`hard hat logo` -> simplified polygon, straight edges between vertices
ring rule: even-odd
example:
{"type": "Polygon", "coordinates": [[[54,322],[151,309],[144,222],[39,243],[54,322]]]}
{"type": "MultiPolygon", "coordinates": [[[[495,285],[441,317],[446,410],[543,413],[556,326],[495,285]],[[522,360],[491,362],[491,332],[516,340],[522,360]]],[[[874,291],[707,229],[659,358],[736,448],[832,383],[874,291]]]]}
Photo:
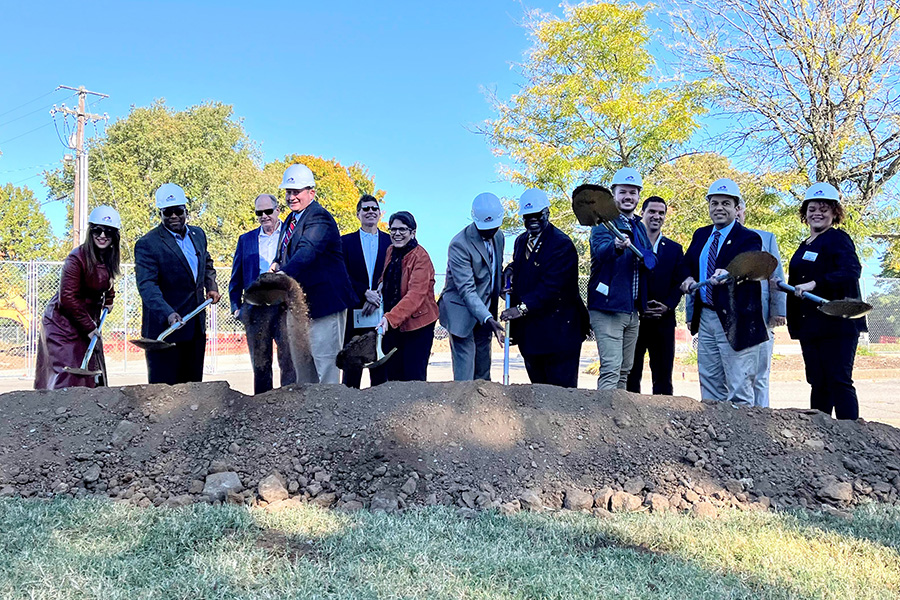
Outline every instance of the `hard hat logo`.
{"type": "Polygon", "coordinates": [[[625,178],[626,181],[634,181],[634,177],[630,175],[625,178]]]}
{"type": "Polygon", "coordinates": [[[814,195],[817,196],[823,196],[824,194],[824,190],[820,190],[822,189],[818,190],[817,190],[814,195]]]}
{"type": "Polygon", "coordinates": [[[717,188],[717,191],[727,191],[727,187],[726,185],[722,185],[717,188]]]}
{"type": "Polygon", "coordinates": [[[176,199],[175,198],[174,195],[169,195],[166,199],[167,201],[176,199]]]}

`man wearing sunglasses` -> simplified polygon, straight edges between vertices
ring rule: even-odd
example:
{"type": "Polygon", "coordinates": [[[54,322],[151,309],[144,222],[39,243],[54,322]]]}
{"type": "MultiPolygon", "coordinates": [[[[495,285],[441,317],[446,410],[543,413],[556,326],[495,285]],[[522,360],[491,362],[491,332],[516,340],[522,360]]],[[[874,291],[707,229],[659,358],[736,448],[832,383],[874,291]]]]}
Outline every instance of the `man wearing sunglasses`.
{"type": "MultiPolygon", "coordinates": [[[[355,327],[355,315],[366,317],[373,315],[379,308],[381,303],[379,295],[375,290],[375,285],[383,273],[386,251],[391,245],[391,237],[377,228],[382,214],[380,202],[373,196],[367,194],[360,197],[357,206],[357,217],[360,222],[360,230],[341,236],[344,259],[353,290],[359,300],[348,313],[347,328],[345,343],[354,337],[372,331],[374,327],[355,327]]],[[[362,372],[362,367],[345,365],[343,373],[343,384],[349,387],[360,388],[362,372]]],[[[383,369],[372,369],[370,373],[371,385],[377,385],[386,381],[383,369]]]]}
{"type": "Polygon", "coordinates": [[[311,170],[301,163],[288,166],[279,189],[284,189],[286,202],[291,212],[283,224],[277,257],[269,269],[274,272],[281,271],[295,279],[305,292],[309,308],[310,326],[309,330],[310,346],[320,383],[340,383],[340,372],[334,362],[343,345],[348,307],[356,306],[358,299],[352,288],[344,261],[339,230],[333,216],[316,201],[315,181],[311,170]]]}
{"type": "Polygon", "coordinates": [[[255,200],[254,208],[259,227],[239,237],[233,260],[231,278],[229,284],[229,296],[232,314],[241,320],[247,333],[247,340],[254,376],[254,394],[260,394],[273,389],[273,340],[277,347],[281,386],[292,384],[296,379],[288,342],[285,337],[287,312],[285,303],[270,306],[254,305],[243,302],[243,293],[261,274],[267,272],[276,255],[281,231],[280,210],[276,197],[270,194],[261,194],[255,200]]]}
{"type": "MultiPolygon", "coordinates": [[[[201,228],[186,225],[186,197],[182,188],[174,183],[165,183],[155,193],[156,204],[162,223],[138,240],[134,251],[137,286],[142,300],[142,337],[154,338],[210,297],[215,304],[220,300],[213,262],[207,250],[207,237],[201,228]]],[[[202,381],[206,336],[205,310],[166,338],[174,347],[145,352],[149,383],[163,383],[172,384],[202,381]]]]}

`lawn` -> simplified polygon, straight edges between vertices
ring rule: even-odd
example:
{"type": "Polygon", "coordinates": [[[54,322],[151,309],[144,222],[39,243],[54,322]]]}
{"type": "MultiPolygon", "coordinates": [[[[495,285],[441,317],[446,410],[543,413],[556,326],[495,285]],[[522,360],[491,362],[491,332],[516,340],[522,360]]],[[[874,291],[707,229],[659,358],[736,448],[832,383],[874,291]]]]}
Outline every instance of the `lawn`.
{"type": "Polygon", "coordinates": [[[272,514],[256,509],[199,505],[183,509],[142,509],[106,501],[51,501],[0,500],[0,598],[101,598],[105,599],[296,598],[560,599],[663,598],[681,599],[764,598],[900,598],[900,512],[899,508],[870,505],[856,510],[851,521],[823,514],[726,512],[716,520],[698,520],[685,515],[636,513],[602,519],[576,513],[500,515],[486,512],[466,519],[449,509],[428,509],[397,515],[334,512],[308,507],[272,514]]]}

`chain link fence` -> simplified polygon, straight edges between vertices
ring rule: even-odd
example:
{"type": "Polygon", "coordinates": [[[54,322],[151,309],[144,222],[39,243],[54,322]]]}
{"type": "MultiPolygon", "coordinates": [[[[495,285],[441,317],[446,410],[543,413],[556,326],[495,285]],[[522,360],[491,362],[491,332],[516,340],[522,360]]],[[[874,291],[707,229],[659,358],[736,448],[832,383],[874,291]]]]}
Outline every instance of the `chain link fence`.
{"type": "MultiPolygon", "coordinates": [[[[59,288],[62,263],[45,261],[20,262],[0,261],[0,377],[33,377],[42,316],[46,306],[59,288]]],[[[116,300],[104,326],[104,349],[109,372],[116,374],[144,372],[145,367],[143,351],[128,343],[129,339],[140,337],[141,301],[136,287],[133,264],[122,266],[122,276],[116,281],[116,300]]],[[[222,301],[207,311],[207,342],[205,371],[209,374],[233,371],[250,371],[250,363],[243,325],[231,315],[227,294],[230,267],[216,268],[218,286],[223,295],[222,301]]],[[[900,279],[866,278],[861,281],[862,297],[875,306],[868,316],[869,333],[867,337],[870,350],[877,352],[900,351],[900,279]]],[[[682,352],[691,350],[691,339],[684,324],[683,303],[678,307],[679,327],[676,333],[677,351],[682,352]]],[[[435,290],[437,295],[443,289],[445,274],[436,274],[435,290]]],[[[437,339],[445,339],[449,334],[439,325],[434,332],[437,339]]],[[[587,278],[581,277],[580,286],[583,298],[587,296],[587,278]]]]}

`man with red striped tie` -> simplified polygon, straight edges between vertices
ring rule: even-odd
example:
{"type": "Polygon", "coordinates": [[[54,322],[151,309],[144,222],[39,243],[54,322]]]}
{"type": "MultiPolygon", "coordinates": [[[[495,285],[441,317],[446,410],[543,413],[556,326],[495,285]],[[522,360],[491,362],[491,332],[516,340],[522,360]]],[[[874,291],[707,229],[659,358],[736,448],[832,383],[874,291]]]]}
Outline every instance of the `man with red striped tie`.
{"type": "MultiPolygon", "coordinates": [[[[750,406],[754,404],[753,383],[757,369],[758,345],[768,340],[768,330],[763,318],[760,281],[747,281],[736,284],[732,279],[699,288],[693,296],[692,334],[698,334],[698,368],[702,398],[750,406]]],[[[707,197],[711,225],[696,230],[682,264],[682,292],[689,293],[690,284],[727,273],[725,268],[735,256],[744,252],[761,250],[762,242],[758,234],[742,226],[736,219],[741,196],[737,185],[731,179],[719,179],[710,186],[707,197]]]]}
{"type": "Polygon", "coordinates": [[[278,253],[269,271],[283,272],[296,280],[306,294],[310,320],[310,346],[320,383],[340,383],[340,372],[335,363],[336,357],[342,347],[345,335],[347,309],[357,303],[345,265],[339,231],[333,216],[315,200],[316,193],[314,175],[306,165],[293,164],[285,171],[280,189],[284,189],[287,204],[291,211],[283,224],[278,253]]]}

